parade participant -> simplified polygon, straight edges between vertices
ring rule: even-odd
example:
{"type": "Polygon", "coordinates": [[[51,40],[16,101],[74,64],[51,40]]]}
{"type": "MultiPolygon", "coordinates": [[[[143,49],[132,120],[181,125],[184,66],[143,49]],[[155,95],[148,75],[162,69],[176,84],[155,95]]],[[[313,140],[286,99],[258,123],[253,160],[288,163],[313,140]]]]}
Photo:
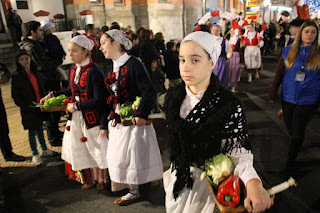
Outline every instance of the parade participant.
{"type": "Polygon", "coordinates": [[[234,93],[236,92],[236,88],[237,84],[240,80],[240,66],[241,68],[240,59],[240,52],[239,54],[240,48],[240,37],[235,34],[235,30],[231,29],[230,32],[231,37],[230,38],[229,43],[230,43],[233,54],[233,55],[229,60],[229,70],[227,84],[228,82],[228,87],[231,87],[231,91],[234,93]]]}
{"type": "Polygon", "coordinates": [[[248,32],[244,34],[242,40],[241,39],[242,46],[245,46],[244,55],[245,67],[248,73],[248,82],[251,83],[252,81],[252,72],[255,73],[255,79],[260,79],[259,75],[258,70],[261,66],[261,54],[260,49],[263,45],[264,44],[263,39],[255,30],[254,23],[253,25],[252,23],[248,25],[248,32]]]}
{"type": "MultiPolygon", "coordinates": [[[[291,169],[294,165],[295,160],[297,157],[304,140],[306,127],[316,112],[319,104],[320,88],[320,50],[318,45],[319,31],[318,23],[309,20],[304,22],[296,36],[295,40],[293,44],[282,49],[282,54],[278,64],[278,66],[273,84],[282,84],[280,95],[282,102],[282,106],[285,125],[291,137],[288,155],[287,168],[291,169]]],[[[269,94],[269,100],[273,102],[277,89],[273,89],[269,94]]]]}
{"type": "MultiPolygon", "coordinates": [[[[97,168],[103,171],[94,172],[104,177],[107,166],[106,158],[107,146],[107,141],[106,137],[99,137],[99,133],[100,129],[106,129],[102,120],[106,101],[107,91],[104,85],[104,77],[103,72],[100,67],[89,58],[89,51],[91,51],[94,45],[92,41],[82,34],[71,39],[68,45],[69,54],[71,59],[74,63],[70,68],[70,87],[65,90],[51,92],[40,101],[42,103],[52,97],[63,94],[67,96],[71,96],[71,103],[68,103],[66,110],[72,114],[66,125],[66,129],[63,138],[62,153],[61,158],[70,164],[73,171],[82,170],[85,179],[85,183],[82,187],[82,189],[90,188],[93,185],[90,168],[97,168]]],[[[103,178],[95,177],[96,180],[100,180],[100,185],[104,182],[103,178]]]]}
{"type": "Polygon", "coordinates": [[[246,197],[244,201],[244,205],[248,212],[261,212],[270,207],[270,198],[263,186],[253,166],[253,157],[251,153],[244,110],[241,101],[228,90],[220,85],[218,78],[211,73],[220,55],[221,50],[220,46],[213,36],[206,32],[193,32],[184,38],[182,42],[179,56],[180,60],[180,72],[184,82],[175,87],[169,89],[166,96],[165,110],[169,131],[169,148],[171,164],[171,168],[164,173],[163,178],[164,187],[166,194],[166,210],[171,213],[180,212],[213,212],[215,205],[213,198],[205,179],[201,180],[200,177],[202,170],[192,165],[204,166],[204,161],[222,152],[230,156],[235,166],[234,174],[239,176],[246,187],[246,197]]]}
{"type": "Polygon", "coordinates": [[[109,139],[107,158],[112,191],[118,191],[128,187],[129,193],[117,199],[114,203],[120,205],[124,205],[132,202],[140,198],[138,185],[161,179],[162,179],[163,166],[155,132],[153,125],[145,125],[147,118],[154,106],[157,97],[157,93],[151,82],[148,72],[142,62],[136,58],[128,55],[125,51],[130,50],[132,46],[131,42],[122,30],[113,29],[105,33],[101,38],[101,45],[100,49],[104,54],[106,59],[112,59],[114,63],[106,70],[107,76],[105,82],[109,90],[113,95],[109,97],[108,101],[113,110],[109,117],[110,122],[108,123],[109,139]],[[119,114],[120,106],[126,102],[134,102],[137,96],[141,97],[140,105],[134,113],[132,121],[133,125],[125,126],[120,123],[119,114]]]}
{"type": "Polygon", "coordinates": [[[42,164],[42,160],[39,155],[36,142],[36,137],[38,138],[42,152],[42,156],[52,156],[53,152],[47,148],[44,137],[43,132],[43,116],[40,109],[31,107],[33,104],[33,102],[39,103],[41,97],[43,97],[45,93],[44,86],[45,77],[37,71],[36,65],[32,62],[31,64],[31,56],[24,50],[22,50],[17,53],[16,57],[16,61],[17,69],[15,74],[12,79],[12,97],[16,105],[20,107],[20,113],[22,117],[22,123],[25,129],[29,129],[29,139],[30,145],[32,152],[32,162],[37,166],[42,164]]]}
{"type": "Polygon", "coordinates": [[[221,54],[216,63],[214,68],[213,72],[219,79],[221,84],[225,86],[227,86],[228,82],[229,61],[230,60],[227,59],[232,57],[232,50],[228,40],[227,40],[220,36],[221,32],[220,26],[215,24],[211,28],[211,33],[215,38],[217,41],[221,46],[221,54]]]}

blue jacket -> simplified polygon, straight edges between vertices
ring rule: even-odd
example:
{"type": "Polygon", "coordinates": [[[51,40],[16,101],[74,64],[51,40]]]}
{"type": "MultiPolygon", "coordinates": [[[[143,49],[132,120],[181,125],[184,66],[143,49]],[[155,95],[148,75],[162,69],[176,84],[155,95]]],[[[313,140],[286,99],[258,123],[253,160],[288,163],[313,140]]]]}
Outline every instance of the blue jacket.
{"type": "MultiPolygon", "coordinates": [[[[284,76],[282,81],[282,85],[281,96],[284,101],[292,103],[298,105],[305,105],[318,104],[320,96],[320,69],[315,70],[317,71],[308,70],[306,64],[304,67],[305,79],[301,82],[295,80],[298,72],[302,70],[303,63],[307,60],[311,50],[311,46],[305,46],[307,47],[300,46],[300,53],[296,59],[294,65],[289,69],[285,68],[284,76]]],[[[292,45],[282,48],[282,56],[285,61],[290,50],[291,46],[292,45]]]]}

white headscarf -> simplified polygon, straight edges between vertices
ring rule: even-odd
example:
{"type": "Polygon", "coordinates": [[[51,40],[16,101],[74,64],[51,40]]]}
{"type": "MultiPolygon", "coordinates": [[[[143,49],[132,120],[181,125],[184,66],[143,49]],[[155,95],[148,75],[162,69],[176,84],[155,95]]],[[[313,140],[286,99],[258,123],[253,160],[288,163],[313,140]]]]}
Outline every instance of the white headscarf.
{"type": "Polygon", "coordinates": [[[45,32],[49,29],[53,28],[56,26],[47,20],[44,20],[40,22],[42,30],[45,32]]]}
{"type": "Polygon", "coordinates": [[[130,50],[132,47],[132,43],[129,39],[128,37],[127,39],[125,32],[124,32],[121,30],[115,29],[113,29],[106,32],[106,34],[107,34],[112,38],[124,46],[126,50],[130,50]]]}
{"type": "Polygon", "coordinates": [[[85,35],[78,35],[80,36],[76,36],[71,39],[70,42],[73,42],[82,47],[89,50],[90,51],[92,50],[94,46],[94,42],[86,37],[85,35]]]}
{"type": "Polygon", "coordinates": [[[204,50],[208,53],[214,64],[215,64],[219,57],[221,53],[221,46],[214,37],[214,36],[207,32],[199,31],[195,32],[193,32],[188,35],[182,40],[181,45],[185,42],[188,41],[193,41],[197,43],[201,46],[202,46],[204,50]]]}

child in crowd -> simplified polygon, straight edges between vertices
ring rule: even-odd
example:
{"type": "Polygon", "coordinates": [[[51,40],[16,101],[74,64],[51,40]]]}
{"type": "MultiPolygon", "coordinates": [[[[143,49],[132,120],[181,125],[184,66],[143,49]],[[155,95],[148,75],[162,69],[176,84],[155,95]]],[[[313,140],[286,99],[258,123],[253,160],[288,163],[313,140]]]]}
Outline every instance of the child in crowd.
{"type": "Polygon", "coordinates": [[[244,206],[248,212],[262,212],[271,206],[270,197],[262,185],[260,179],[253,166],[253,158],[249,141],[244,110],[241,101],[219,83],[219,79],[212,72],[221,53],[221,47],[214,37],[208,33],[199,31],[190,34],[182,41],[179,55],[180,61],[180,72],[183,82],[175,87],[170,88],[167,93],[164,109],[169,129],[169,148],[171,164],[171,168],[164,173],[163,178],[164,187],[166,194],[166,210],[171,213],[186,212],[214,212],[215,203],[205,180],[200,179],[202,170],[197,167],[204,166],[205,160],[221,153],[228,154],[235,165],[234,174],[239,176],[246,187],[246,196],[244,200],[244,206]]]}
{"type": "Polygon", "coordinates": [[[33,104],[33,102],[40,103],[40,98],[44,96],[45,92],[44,87],[44,81],[45,77],[40,73],[38,71],[34,62],[31,62],[31,57],[26,51],[22,50],[17,53],[16,58],[16,62],[17,68],[16,72],[13,76],[12,81],[12,97],[16,105],[20,106],[20,110],[22,118],[22,123],[25,129],[29,129],[29,141],[33,156],[32,161],[36,166],[42,164],[42,160],[39,155],[37,148],[36,139],[36,135],[41,146],[42,151],[42,156],[50,156],[54,153],[47,148],[44,137],[43,132],[43,115],[40,109],[31,107],[33,104]]]}

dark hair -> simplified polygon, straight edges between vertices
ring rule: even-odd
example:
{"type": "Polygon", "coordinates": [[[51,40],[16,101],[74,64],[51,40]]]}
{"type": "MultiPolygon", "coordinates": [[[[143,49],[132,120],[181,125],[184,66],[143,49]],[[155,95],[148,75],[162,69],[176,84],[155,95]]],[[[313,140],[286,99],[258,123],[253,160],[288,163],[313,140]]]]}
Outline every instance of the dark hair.
{"type": "Polygon", "coordinates": [[[143,31],[146,29],[144,27],[140,27],[137,31],[138,36],[142,30],[143,31]]]}
{"type": "Polygon", "coordinates": [[[157,32],[155,35],[155,40],[160,40],[161,41],[163,36],[162,32],[157,32]]]}
{"type": "Polygon", "coordinates": [[[119,29],[121,29],[119,24],[115,22],[117,24],[112,24],[112,27],[111,25],[110,30],[115,29],[121,30],[119,29]]]}
{"type": "Polygon", "coordinates": [[[86,33],[90,30],[92,30],[93,32],[94,28],[94,24],[87,24],[84,29],[86,33]]]}
{"type": "Polygon", "coordinates": [[[175,43],[170,41],[168,42],[167,42],[166,47],[169,51],[170,48],[170,50],[174,47],[175,43]]]}
{"type": "Polygon", "coordinates": [[[103,33],[104,33],[108,31],[109,29],[109,27],[105,25],[101,27],[102,34],[103,33]]]}
{"type": "MultiPolygon", "coordinates": [[[[120,45],[120,51],[122,52],[126,52],[126,50],[124,46],[124,45],[119,43],[120,45]]],[[[110,35],[106,33],[107,38],[110,38],[111,42],[111,43],[115,41],[110,35]]]]}
{"type": "Polygon", "coordinates": [[[151,31],[149,30],[144,30],[143,33],[143,38],[146,39],[150,39],[151,31]]]}
{"type": "Polygon", "coordinates": [[[26,36],[31,36],[31,34],[32,36],[31,31],[36,32],[38,28],[39,27],[41,26],[40,22],[36,21],[29,21],[31,22],[27,22],[26,25],[26,36]]]}
{"type": "Polygon", "coordinates": [[[176,48],[180,48],[180,44],[182,44],[180,42],[176,44],[176,48]]]}
{"type": "Polygon", "coordinates": [[[18,59],[22,56],[25,55],[29,56],[30,60],[30,69],[32,72],[36,70],[37,70],[37,66],[35,62],[33,61],[31,56],[28,52],[24,50],[19,50],[21,51],[17,52],[16,56],[15,60],[16,58],[16,69],[17,67],[16,71],[18,72],[22,70],[24,70],[24,69],[20,63],[18,63],[18,59]]]}
{"type": "Polygon", "coordinates": [[[131,33],[131,41],[136,40],[140,37],[138,35],[133,33],[132,35],[131,33]]]}

